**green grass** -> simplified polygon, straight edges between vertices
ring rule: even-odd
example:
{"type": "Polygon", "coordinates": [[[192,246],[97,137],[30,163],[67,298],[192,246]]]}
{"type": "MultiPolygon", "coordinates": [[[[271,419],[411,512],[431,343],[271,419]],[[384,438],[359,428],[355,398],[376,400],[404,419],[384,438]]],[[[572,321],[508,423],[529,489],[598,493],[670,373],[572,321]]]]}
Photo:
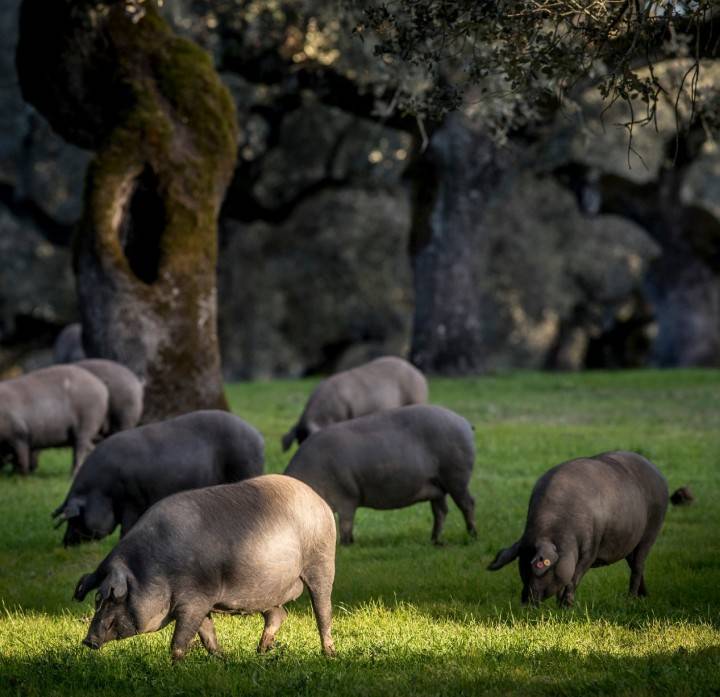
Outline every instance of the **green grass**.
{"type": "MultiPolygon", "coordinates": [[[[261,629],[260,617],[219,617],[216,622],[225,658],[211,658],[200,649],[192,650],[183,664],[172,666],[169,659],[170,630],[111,644],[96,653],[81,647],[92,605],[70,601],[75,582],[112,548],[115,538],[69,550],[60,548],[61,531],[52,529],[49,512],[62,500],[68,486],[69,452],[54,451],[43,454],[37,476],[25,480],[0,474],[0,694],[212,695],[449,695],[480,694],[585,695],[589,694],[668,695],[720,694],[720,371],[690,371],[566,374],[515,374],[486,378],[431,381],[431,400],[460,412],[476,426],[477,460],[471,487],[477,503],[478,541],[467,540],[458,510],[451,504],[443,548],[430,546],[431,513],[428,503],[392,512],[361,510],[356,518],[355,546],[338,550],[334,605],[334,634],[338,657],[323,659],[307,596],[289,606],[290,615],[280,633],[278,649],[263,657],[254,653],[261,629]],[[628,568],[623,564],[590,571],[580,586],[575,609],[564,612],[548,601],[540,610],[527,610],[519,604],[520,585],[515,564],[493,574],[484,570],[498,548],[513,542],[522,530],[529,492],[536,478],[549,467],[568,458],[615,448],[640,450],[664,471],[672,488],[689,483],[698,498],[694,507],[671,509],[646,567],[648,599],[627,599],[628,568]]],[[[234,411],[261,429],[266,437],[268,471],[282,471],[288,459],[280,452],[279,438],[297,416],[314,382],[306,380],[232,385],[228,390],[234,411]]]]}

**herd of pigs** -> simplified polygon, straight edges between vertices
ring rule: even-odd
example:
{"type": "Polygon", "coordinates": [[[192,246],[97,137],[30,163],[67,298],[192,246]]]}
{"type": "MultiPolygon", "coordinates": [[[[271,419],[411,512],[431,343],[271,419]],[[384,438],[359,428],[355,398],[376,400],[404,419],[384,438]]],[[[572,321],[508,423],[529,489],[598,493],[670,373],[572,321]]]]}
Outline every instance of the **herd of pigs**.
{"type": "MultiPolygon", "coordinates": [[[[73,595],[78,601],[97,588],[95,613],[84,644],[97,649],[107,642],[157,630],[175,620],[171,657],[182,659],[196,633],[210,654],[219,650],[211,613],[263,614],[265,623],[257,651],[267,651],[287,614],[283,606],[308,589],[324,652],[332,656],[331,595],[335,571],[336,512],[342,544],[352,544],[356,508],[394,509],[429,500],[433,515],[432,541],[439,544],[450,496],[463,514],[468,533],[475,537],[474,501],[468,489],[475,458],[473,427],[461,416],[443,407],[428,405],[427,381],[417,369],[400,358],[384,357],[325,379],[314,389],[296,425],[281,440],[285,452],[297,441],[299,446],[284,475],[264,474],[264,442],[260,433],[239,417],[220,411],[198,411],[141,427],[143,384],[129,369],[112,361],[95,359],[55,365],[0,383],[0,465],[10,463],[19,474],[27,475],[37,468],[37,451],[50,447],[73,447],[73,477],[68,495],[54,513],[58,526],[65,523],[65,546],[108,536],[120,525],[120,541],[93,572],[80,578],[73,595]]],[[[542,475],[532,490],[525,529],[519,540],[499,552],[488,568],[495,571],[518,558],[523,602],[538,603],[555,594],[560,605],[571,606],[578,585],[589,568],[626,560],[630,568],[630,595],[645,595],[644,564],[663,523],[669,499],[665,478],[650,461],[633,452],[609,452],[562,463],[542,475]]],[[[684,488],[673,495],[673,503],[691,497],[684,488]]]]}

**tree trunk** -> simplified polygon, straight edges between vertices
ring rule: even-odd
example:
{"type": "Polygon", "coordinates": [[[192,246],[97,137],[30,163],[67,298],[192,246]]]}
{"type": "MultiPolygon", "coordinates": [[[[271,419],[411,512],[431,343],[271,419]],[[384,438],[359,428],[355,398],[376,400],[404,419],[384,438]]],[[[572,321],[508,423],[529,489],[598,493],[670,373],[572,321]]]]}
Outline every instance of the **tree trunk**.
{"type": "Polygon", "coordinates": [[[488,138],[472,130],[460,115],[451,115],[432,136],[427,150],[413,166],[410,175],[414,183],[413,217],[410,241],[410,253],[414,275],[415,311],[410,359],[422,370],[433,373],[458,374],[481,372],[484,368],[485,319],[483,315],[482,298],[489,243],[482,220],[487,204],[501,179],[504,166],[497,148],[488,138]]]}
{"type": "Polygon", "coordinates": [[[701,207],[683,201],[682,194],[687,169],[700,154],[705,134],[700,126],[696,126],[680,138],[678,154],[674,163],[675,139],[667,144],[669,165],[661,170],[657,181],[642,186],[611,176],[601,178],[602,211],[622,214],[642,225],[662,248],[662,254],[650,267],[647,280],[647,291],[658,325],[658,331],[651,352],[651,363],[662,367],[717,366],[720,362],[720,227],[716,217],[701,207]]]}
{"type": "Polygon", "coordinates": [[[201,408],[227,408],[222,386],[216,324],[217,219],[221,200],[234,168],[236,145],[236,119],[231,97],[220,81],[207,54],[188,41],[175,36],[160,17],[153,1],[23,0],[17,61],[23,94],[68,141],[97,151],[87,177],[84,214],[75,239],[75,268],[85,347],[89,355],[119,360],[146,380],[145,422],[201,408]]]}

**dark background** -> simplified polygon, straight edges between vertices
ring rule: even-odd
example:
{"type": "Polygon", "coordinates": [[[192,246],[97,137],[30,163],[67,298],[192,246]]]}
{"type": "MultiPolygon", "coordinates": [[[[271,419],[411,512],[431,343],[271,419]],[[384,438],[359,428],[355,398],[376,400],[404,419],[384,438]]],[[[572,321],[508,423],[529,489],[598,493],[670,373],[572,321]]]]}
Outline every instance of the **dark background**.
{"type": "MultiPolygon", "coordinates": [[[[384,353],[408,354],[428,371],[453,374],[519,368],[564,368],[718,365],[720,361],[720,156],[700,125],[676,139],[668,108],[656,128],[636,129],[630,153],[626,131],[613,125],[623,116],[609,111],[601,125],[596,93],[579,94],[574,105],[498,145],[481,134],[482,103],[437,125],[422,149],[415,119],[384,111],[388,78],[379,62],[334,16],[333,2],[241,3],[176,1],[163,10],[176,29],[207,48],[236,102],[240,135],[237,169],[221,215],[218,300],[223,369],[228,380],[333,371],[384,353]],[[424,331],[436,338],[454,330],[455,344],[423,361],[424,331]],[[459,332],[444,322],[465,322],[459,332]]],[[[73,227],[81,215],[84,174],[92,154],[65,143],[21,97],[15,72],[18,0],[7,0],[0,11],[0,375],[50,362],[50,346],[62,326],[77,319],[70,249],[73,227]]],[[[657,68],[670,76],[682,69],[681,62],[668,61],[657,68]]],[[[716,66],[707,63],[702,78],[712,84],[716,66]]]]}

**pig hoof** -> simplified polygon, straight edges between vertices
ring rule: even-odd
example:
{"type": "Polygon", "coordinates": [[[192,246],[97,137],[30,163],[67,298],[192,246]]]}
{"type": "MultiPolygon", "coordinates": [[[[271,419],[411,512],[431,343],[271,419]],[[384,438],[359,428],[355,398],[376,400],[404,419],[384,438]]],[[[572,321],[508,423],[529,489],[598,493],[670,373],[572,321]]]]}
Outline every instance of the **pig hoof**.
{"type": "Polygon", "coordinates": [[[261,641],[257,648],[257,654],[265,654],[273,648],[274,644],[274,639],[265,641],[261,641]]]}
{"type": "Polygon", "coordinates": [[[436,547],[444,547],[446,544],[443,540],[439,539],[433,539],[432,542],[436,547]]]}
{"type": "Polygon", "coordinates": [[[336,655],[336,651],[333,643],[329,643],[331,644],[324,645],[323,648],[323,653],[328,657],[335,657],[336,655]]]}
{"type": "Polygon", "coordinates": [[[176,663],[183,660],[185,656],[185,651],[181,649],[173,649],[171,656],[172,663],[176,663]]]}

